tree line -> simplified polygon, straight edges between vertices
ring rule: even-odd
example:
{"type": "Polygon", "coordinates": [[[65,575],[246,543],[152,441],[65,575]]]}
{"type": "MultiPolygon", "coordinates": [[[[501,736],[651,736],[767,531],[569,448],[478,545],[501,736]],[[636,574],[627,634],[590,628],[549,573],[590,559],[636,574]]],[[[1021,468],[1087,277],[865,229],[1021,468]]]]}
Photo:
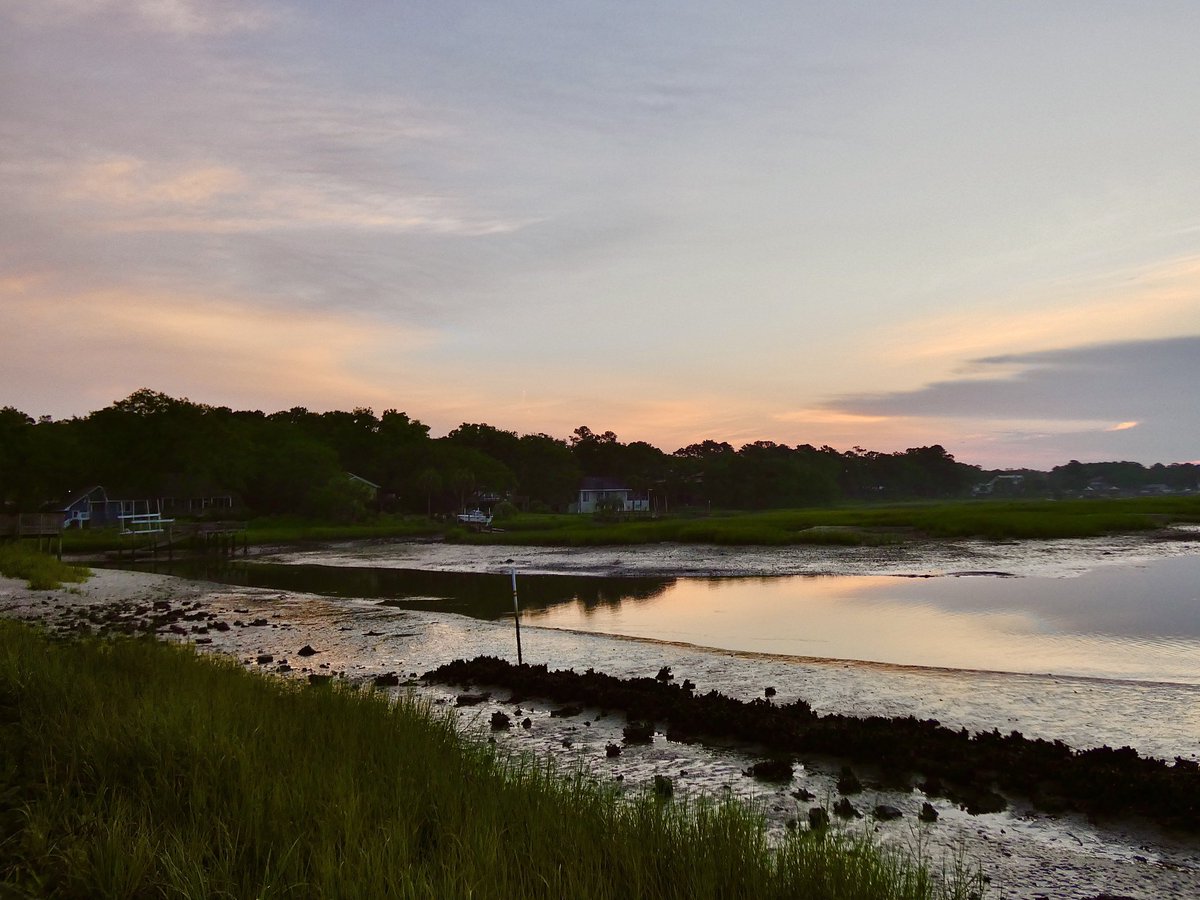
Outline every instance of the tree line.
{"type": "MultiPolygon", "coordinates": [[[[246,512],[260,515],[293,514],[342,520],[365,514],[372,505],[394,511],[446,514],[474,503],[481,496],[503,497],[529,511],[564,511],[575,498],[584,475],[617,478],[636,491],[649,494],[655,509],[703,508],[762,509],[828,504],[845,500],[885,500],[960,497],[992,473],[958,462],[940,444],[890,453],[758,441],[738,447],[709,439],[668,453],[643,441],[624,443],[611,430],[599,433],[581,425],[565,440],[542,433],[522,435],[486,424],[464,423],[443,438],[431,438],[429,426],[394,408],[377,415],[368,408],[318,413],[299,407],[270,414],[195,403],[145,388],[82,418],[36,420],[11,406],[0,409],[0,499],[11,512],[42,509],[94,484],[104,484],[111,498],[233,496],[246,512]],[[349,472],[381,487],[372,503],[349,472]]],[[[1074,461],[1043,475],[1045,489],[1092,480],[1088,466],[1118,466],[1121,484],[1135,480],[1140,467],[1143,483],[1196,481],[1196,466],[1142,468],[1137,463],[1083,464],[1074,461]]]]}

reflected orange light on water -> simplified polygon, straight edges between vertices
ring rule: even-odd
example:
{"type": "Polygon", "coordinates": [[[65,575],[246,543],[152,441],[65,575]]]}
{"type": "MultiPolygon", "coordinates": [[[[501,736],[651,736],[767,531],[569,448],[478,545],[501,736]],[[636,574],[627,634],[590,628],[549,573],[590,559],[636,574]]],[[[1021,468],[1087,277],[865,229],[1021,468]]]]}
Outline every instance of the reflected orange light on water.
{"type": "MultiPolygon", "coordinates": [[[[581,603],[564,604],[528,615],[530,624],[754,653],[868,661],[910,666],[1200,682],[1195,663],[1200,646],[1193,640],[1065,632],[1050,614],[1018,608],[947,609],[935,602],[936,595],[951,592],[960,597],[986,585],[956,579],[933,582],[884,576],[801,576],[765,579],[681,579],[654,599],[588,609],[581,603]]],[[[987,589],[994,595],[998,580],[988,579],[987,589]]],[[[1029,590],[1029,585],[1012,584],[1011,591],[1029,590]]]]}

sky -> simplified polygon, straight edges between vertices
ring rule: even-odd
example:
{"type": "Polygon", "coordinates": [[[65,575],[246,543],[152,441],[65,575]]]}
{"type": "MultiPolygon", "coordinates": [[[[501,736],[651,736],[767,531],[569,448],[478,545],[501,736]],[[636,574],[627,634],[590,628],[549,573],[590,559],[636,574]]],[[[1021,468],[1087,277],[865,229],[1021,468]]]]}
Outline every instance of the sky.
{"type": "Polygon", "coordinates": [[[707,438],[891,451],[939,443],[962,461],[994,468],[1119,459],[1165,463],[1200,460],[1200,62],[1200,3],[1188,2],[675,2],[387,2],[370,0],[0,0],[0,405],[61,419],[102,408],[142,387],[236,409],[403,409],[441,435],[465,421],[566,438],[579,424],[671,450],[707,438]]]}

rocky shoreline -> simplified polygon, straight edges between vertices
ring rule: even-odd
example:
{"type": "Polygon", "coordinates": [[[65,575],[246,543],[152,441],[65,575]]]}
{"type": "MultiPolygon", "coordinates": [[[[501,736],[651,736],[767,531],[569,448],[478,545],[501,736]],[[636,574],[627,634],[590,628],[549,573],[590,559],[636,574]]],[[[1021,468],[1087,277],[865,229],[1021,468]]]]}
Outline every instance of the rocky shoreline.
{"type": "MultiPolygon", "coordinates": [[[[500,690],[483,703],[456,710],[464,729],[494,738],[505,752],[532,753],[630,790],[670,790],[677,797],[738,797],[762,810],[772,829],[802,824],[822,808],[846,827],[868,829],[890,846],[912,847],[947,866],[957,858],[979,865],[992,883],[987,897],[1088,900],[1105,894],[1139,899],[1200,896],[1200,857],[1193,831],[1169,834],[1143,820],[1090,825],[1080,813],[1040,813],[1015,794],[1006,812],[971,815],[950,799],[922,794],[923,777],[889,788],[885,768],[868,762],[839,762],[823,754],[787,753],[731,738],[680,744],[650,723],[647,745],[622,740],[629,717],[612,702],[606,708],[528,691],[520,705],[497,702],[512,691],[500,690]],[[756,764],[800,759],[787,783],[781,771],[756,764]],[[511,728],[490,730],[496,711],[509,716],[511,728]],[[843,768],[848,764],[862,785],[862,793],[841,794],[854,787],[843,768]],[[924,816],[926,803],[941,817],[934,823],[924,816]]],[[[0,615],[40,622],[55,632],[146,634],[235,658],[247,669],[303,681],[333,680],[395,693],[415,692],[434,703],[453,707],[461,690],[415,678],[460,656],[502,656],[511,648],[512,626],[450,615],[400,610],[372,602],[269,589],[232,587],[138,572],[99,570],[86,584],[49,592],[29,591],[22,583],[0,577],[0,615]]],[[[895,681],[917,680],[937,698],[959,680],[865,666],[804,667],[803,677],[765,658],[739,658],[734,670],[720,657],[689,649],[530,628],[526,636],[526,658],[563,665],[582,660],[632,681],[659,682],[651,676],[664,662],[673,666],[682,692],[685,673],[754,707],[753,695],[772,683],[778,687],[776,706],[806,694],[823,713],[838,713],[906,717],[900,692],[882,704],[877,695],[895,681]],[[856,696],[864,690],[877,699],[865,706],[856,696]]],[[[1017,678],[1009,700],[1053,687],[1046,679],[1017,678]]],[[[972,731],[988,730],[1007,721],[990,699],[993,718],[966,716],[972,731]]],[[[1002,678],[962,673],[974,692],[995,690],[1002,678]]],[[[711,733],[673,727],[662,718],[666,733],[695,739],[711,733]]],[[[666,678],[666,700],[674,702],[673,681],[666,678]]]]}
{"type": "Polygon", "coordinates": [[[1098,819],[1144,818],[1169,829],[1193,833],[1200,831],[1200,763],[1178,758],[1172,763],[1140,756],[1135,749],[1102,747],[1076,751],[1060,741],[1032,740],[1015,731],[1003,736],[998,730],[973,734],[912,717],[852,717],[839,714],[817,715],[803,699],[777,705],[769,696],[745,702],[712,691],[698,695],[690,682],[677,683],[666,666],[657,677],[622,679],[594,671],[550,670],[544,665],[515,665],[491,656],[445,664],[423,675],[428,682],[508,688],[515,703],[533,697],[624,712],[631,723],[663,723],[670,740],[731,739],[764,747],[777,765],[763,772],[790,772],[794,758],[818,754],[872,767],[890,789],[909,790],[917,786],[928,796],[948,798],[973,814],[1004,811],[1009,805],[1004,794],[1013,794],[1045,813],[1079,812],[1098,819]]]}

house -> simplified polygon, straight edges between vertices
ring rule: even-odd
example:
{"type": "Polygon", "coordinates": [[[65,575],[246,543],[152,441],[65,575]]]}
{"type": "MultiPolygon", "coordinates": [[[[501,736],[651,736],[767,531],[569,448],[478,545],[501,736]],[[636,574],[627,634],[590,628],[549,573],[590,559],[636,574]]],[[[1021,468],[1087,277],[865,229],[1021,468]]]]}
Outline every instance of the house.
{"type": "Polygon", "coordinates": [[[64,517],[64,528],[76,527],[99,526],[110,524],[123,512],[121,501],[110,501],[103,486],[95,485],[70,498],[60,510],[64,517]]]}
{"type": "Polygon", "coordinates": [[[998,475],[988,482],[977,484],[972,489],[972,496],[978,497],[985,496],[998,496],[1009,497],[1024,494],[1024,476],[1017,474],[1009,474],[1007,475],[998,475]]]}
{"type": "Polygon", "coordinates": [[[147,521],[158,522],[162,521],[162,500],[156,499],[121,500],[110,499],[104,487],[96,485],[70,498],[57,512],[62,513],[64,530],[71,527],[106,527],[116,525],[126,528],[133,522],[143,523],[147,521]]]}
{"type": "Polygon", "coordinates": [[[594,513],[600,509],[629,512],[649,512],[649,498],[643,494],[639,496],[620,479],[606,476],[587,476],[582,479],[577,502],[570,505],[570,511],[577,513],[594,513]]]}
{"type": "Polygon", "coordinates": [[[350,472],[345,472],[349,481],[362,489],[369,497],[371,501],[376,501],[382,486],[367,479],[350,472]]]}

